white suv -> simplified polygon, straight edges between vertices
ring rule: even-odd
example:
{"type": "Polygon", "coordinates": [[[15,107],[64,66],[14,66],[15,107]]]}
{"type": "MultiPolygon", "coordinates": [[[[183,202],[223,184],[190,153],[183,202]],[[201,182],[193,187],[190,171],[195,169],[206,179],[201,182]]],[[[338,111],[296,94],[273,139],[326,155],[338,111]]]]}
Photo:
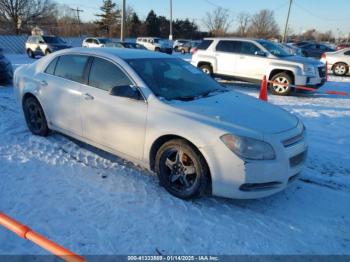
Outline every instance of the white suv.
{"type": "Polygon", "coordinates": [[[151,51],[161,52],[169,54],[172,54],[173,50],[172,46],[170,45],[169,41],[160,38],[154,37],[140,37],[138,38],[137,39],[137,44],[144,46],[147,49],[151,51]]]}
{"type": "Polygon", "coordinates": [[[193,53],[192,64],[200,68],[207,74],[232,77],[251,82],[260,82],[264,75],[270,80],[276,83],[270,85],[272,92],[278,95],[289,95],[293,89],[290,85],[296,85],[307,86],[317,88],[321,87],[326,81],[326,71],[325,64],[317,60],[291,55],[278,45],[270,41],[262,40],[235,38],[207,38],[199,46],[197,52],[193,53]]]}

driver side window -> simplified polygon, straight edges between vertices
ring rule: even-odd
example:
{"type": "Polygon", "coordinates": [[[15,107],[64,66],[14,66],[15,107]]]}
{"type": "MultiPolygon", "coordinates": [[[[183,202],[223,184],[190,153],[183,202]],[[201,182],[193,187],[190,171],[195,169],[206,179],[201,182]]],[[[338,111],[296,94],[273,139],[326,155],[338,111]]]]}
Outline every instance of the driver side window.
{"type": "Polygon", "coordinates": [[[117,66],[110,62],[100,58],[93,58],[93,60],[90,71],[88,84],[93,87],[109,92],[110,92],[113,87],[122,86],[128,86],[133,84],[132,82],[117,66]]]}

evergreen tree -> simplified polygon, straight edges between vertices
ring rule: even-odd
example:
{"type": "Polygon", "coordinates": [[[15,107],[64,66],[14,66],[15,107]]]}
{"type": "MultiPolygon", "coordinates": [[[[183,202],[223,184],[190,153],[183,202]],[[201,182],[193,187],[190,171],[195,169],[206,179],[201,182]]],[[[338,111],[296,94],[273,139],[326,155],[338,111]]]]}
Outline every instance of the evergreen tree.
{"type": "Polygon", "coordinates": [[[111,35],[112,29],[111,31],[112,26],[117,24],[118,20],[119,17],[120,19],[120,10],[118,9],[117,8],[115,3],[111,0],[103,0],[103,4],[100,8],[100,9],[102,13],[100,14],[95,15],[100,18],[100,20],[96,22],[99,26],[100,29],[105,30],[108,36],[111,37],[111,35]]]}
{"type": "Polygon", "coordinates": [[[160,24],[159,20],[157,16],[153,10],[151,10],[148,15],[145,22],[146,26],[147,36],[154,37],[158,37],[160,34],[160,24]]]}
{"type": "Polygon", "coordinates": [[[128,24],[128,35],[131,37],[135,37],[135,38],[139,36],[140,32],[140,28],[142,24],[142,23],[139,18],[135,11],[133,12],[130,19],[127,24],[128,24]]]}

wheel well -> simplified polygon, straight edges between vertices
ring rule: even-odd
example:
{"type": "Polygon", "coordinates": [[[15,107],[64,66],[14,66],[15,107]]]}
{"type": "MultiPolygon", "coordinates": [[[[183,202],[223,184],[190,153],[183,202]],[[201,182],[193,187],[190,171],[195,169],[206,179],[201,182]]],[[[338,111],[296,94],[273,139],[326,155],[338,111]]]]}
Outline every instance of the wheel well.
{"type": "Polygon", "coordinates": [[[276,75],[281,73],[285,73],[291,78],[292,82],[293,85],[295,82],[295,77],[293,72],[288,70],[278,69],[274,69],[276,70],[271,71],[269,78],[269,80],[273,80],[271,79],[276,75]]]}
{"type": "Polygon", "coordinates": [[[172,140],[176,139],[180,139],[184,140],[192,146],[203,158],[207,166],[209,173],[209,179],[210,191],[211,189],[211,174],[209,166],[205,158],[198,148],[192,143],[188,140],[180,136],[174,135],[166,135],[157,139],[153,144],[151,148],[149,157],[150,161],[150,169],[153,171],[155,171],[155,161],[158,150],[166,143],[172,140]]]}
{"type": "Polygon", "coordinates": [[[210,66],[213,70],[213,67],[211,63],[209,62],[199,62],[198,65],[198,67],[205,66],[203,65],[207,65],[210,66]]]}
{"type": "Polygon", "coordinates": [[[336,65],[339,64],[345,64],[348,68],[349,70],[349,65],[345,62],[339,62],[335,63],[332,67],[332,71],[336,65]]]}
{"type": "Polygon", "coordinates": [[[27,99],[31,97],[37,100],[37,99],[34,95],[30,93],[26,93],[23,97],[22,100],[22,105],[23,107],[24,103],[26,100],[27,99]]]}

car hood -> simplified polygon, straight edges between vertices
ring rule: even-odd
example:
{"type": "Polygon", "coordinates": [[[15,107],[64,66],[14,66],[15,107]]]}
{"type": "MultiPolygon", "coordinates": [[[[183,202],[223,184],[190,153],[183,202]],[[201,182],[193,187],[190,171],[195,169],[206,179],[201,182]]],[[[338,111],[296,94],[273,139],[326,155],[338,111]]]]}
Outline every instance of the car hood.
{"type": "Polygon", "coordinates": [[[315,59],[304,57],[296,55],[294,56],[290,56],[282,58],[283,60],[287,61],[300,63],[305,64],[311,64],[315,66],[321,66],[322,64],[321,62],[315,59]]]}
{"type": "Polygon", "coordinates": [[[246,95],[231,91],[214,96],[195,100],[188,102],[175,102],[174,107],[190,114],[195,114],[215,121],[219,124],[235,128],[248,130],[259,133],[263,135],[280,133],[294,128],[298,125],[299,119],[281,108],[246,95]]]}

